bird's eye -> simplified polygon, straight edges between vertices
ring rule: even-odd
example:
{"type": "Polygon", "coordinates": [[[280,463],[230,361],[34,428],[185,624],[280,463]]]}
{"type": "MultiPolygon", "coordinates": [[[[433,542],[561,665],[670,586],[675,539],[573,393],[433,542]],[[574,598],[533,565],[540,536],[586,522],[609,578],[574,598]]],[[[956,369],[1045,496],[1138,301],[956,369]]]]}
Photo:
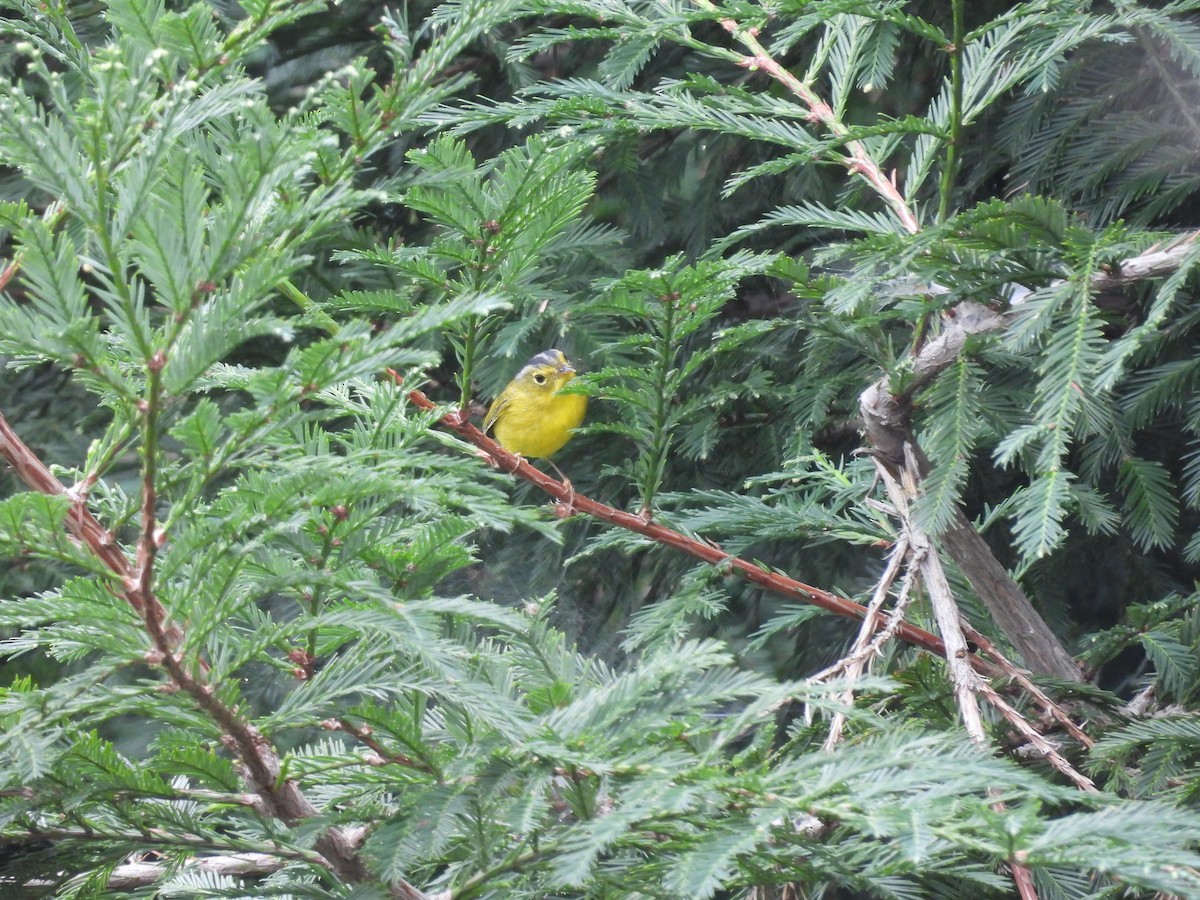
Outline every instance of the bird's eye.
{"type": "Polygon", "coordinates": [[[543,384],[546,382],[546,378],[545,374],[539,373],[535,373],[533,376],[534,381],[538,384],[543,384]]]}

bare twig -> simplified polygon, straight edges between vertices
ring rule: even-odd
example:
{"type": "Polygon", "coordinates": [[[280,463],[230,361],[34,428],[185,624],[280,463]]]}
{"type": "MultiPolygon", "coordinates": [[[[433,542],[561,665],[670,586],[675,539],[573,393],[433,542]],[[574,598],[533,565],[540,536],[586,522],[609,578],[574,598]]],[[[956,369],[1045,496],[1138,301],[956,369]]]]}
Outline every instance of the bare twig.
{"type": "Polygon", "coordinates": [[[982,746],[988,743],[976,696],[981,680],[971,661],[971,654],[961,628],[959,611],[935,548],[930,540],[912,519],[910,505],[917,493],[915,461],[910,458],[909,464],[899,470],[899,480],[888,466],[876,459],[877,471],[899,516],[910,547],[910,564],[918,570],[932,607],[945,648],[944,654],[950,674],[960,715],[968,734],[974,742],[982,746]]]}
{"type": "Polygon", "coordinates": [[[332,730],[341,731],[354,737],[366,746],[372,751],[372,756],[366,761],[373,765],[379,765],[392,763],[411,768],[435,775],[439,774],[427,763],[385,748],[373,735],[372,729],[367,724],[359,725],[345,718],[329,719],[321,723],[322,727],[332,730]]]}
{"type": "Polygon", "coordinates": [[[1098,792],[1094,782],[1074,768],[1043,735],[1039,732],[988,683],[984,681],[978,689],[985,698],[1034,748],[1054,768],[1070,780],[1082,790],[1089,792],[1098,792]]]}
{"type": "MultiPolygon", "coordinates": [[[[213,852],[221,855],[196,856],[174,865],[147,862],[140,858],[144,852],[130,856],[130,862],[116,867],[109,876],[107,887],[112,890],[130,890],[154,884],[170,872],[182,868],[192,868],[221,874],[243,876],[262,876],[278,870],[291,861],[320,865],[324,860],[308,849],[278,848],[269,853],[246,850],[230,850],[208,837],[158,829],[142,829],[120,833],[86,827],[75,828],[49,828],[31,832],[37,840],[135,844],[149,848],[173,849],[186,848],[198,853],[213,852]]],[[[57,883],[51,876],[20,883],[16,887],[42,891],[57,883]]],[[[0,887],[13,885],[13,879],[0,878],[0,887]]]]}
{"type": "MultiPolygon", "coordinates": [[[[896,600],[882,628],[876,630],[868,645],[861,652],[861,659],[870,660],[879,654],[883,645],[894,638],[898,624],[903,621],[912,596],[911,592],[914,581],[914,571],[910,568],[906,568],[900,589],[897,593],[896,600]]],[[[848,656],[815,674],[809,677],[808,681],[815,683],[827,680],[836,676],[842,671],[845,663],[857,657],[848,656]]],[[[905,545],[907,553],[907,540],[905,545]]]]}
{"type": "MultiPolygon", "coordinates": [[[[959,659],[966,657],[968,637],[990,656],[999,669],[1028,692],[1057,719],[1086,747],[1093,743],[1072,720],[984,637],[962,620],[934,548],[910,519],[910,503],[917,491],[914,474],[920,468],[910,449],[906,448],[905,465],[898,471],[902,484],[886,464],[876,458],[877,468],[903,526],[902,533],[914,547],[913,553],[932,603],[948,653],[954,651],[959,659]]],[[[978,673],[948,657],[960,713],[972,739],[983,746],[987,741],[975,694],[981,695],[1058,770],[1083,790],[1096,791],[1094,783],[1080,773],[984,679],[978,677],[978,673]]],[[[1014,880],[1023,897],[1036,897],[1031,880],[1026,882],[1020,872],[1021,864],[1013,862],[1014,880]]]]}
{"type": "Polygon", "coordinates": [[[955,509],[940,541],[940,545],[967,578],[998,628],[1017,649],[1024,664],[1034,671],[1061,679],[1078,682],[1081,678],[1079,665],[1050,629],[1008,571],[996,558],[991,549],[960,509],[955,509]]]}
{"type": "MultiPolygon", "coordinates": [[[[1017,888],[1019,897],[1023,900],[1039,900],[1030,870],[1024,865],[1011,859],[1008,862],[1014,883],[1017,888]]],[[[1004,804],[999,802],[994,805],[1000,811],[1004,810],[1004,804]]]]}
{"type": "MultiPolygon", "coordinates": [[[[904,465],[896,473],[879,458],[875,459],[877,470],[901,521],[902,531],[911,546],[910,565],[918,570],[930,600],[946,649],[946,659],[960,715],[970,739],[981,748],[989,744],[977,699],[979,695],[1000,700],[998,695],[972,665],[960,614],[934,545],[911,518],[911,502],[918,495],[917,474],[920,470],[911,445],[904,446],[904,465]]],[[[1010,858],[1009,864],[1014,884],[1022,900],[1037,900],[1037,892],[1030,872],[1026,866],[1010,858]]],[[[1043,740],[1048,760],[1060,762],[1070,773],[1075,771],[1043,740]]],[[[1006,807],[996,790],[989,790],[993,808],[1002,813],[1006,807]]],[[[1022,718],[1012,710],[1023,729],[1032,730],[1022,718]]]]}
{"type": "MultiPolygon", "coordinates": [[[[183,868],[198,870],[224,876],[249,877],[262,877],[277,871],[285,865],[285,861],[277,857],[259,853],[237,853],[226,856],[193,857],[183,862],[183,868]]],[[[153,885],[174,869],[163,864],[143,861],[135,861],[118,866],[112,871],[107,884],[108,890],[133,890],[153,885]]]]}
{"type": "Polygon", "coordinates": [[[964,621],[962,627],[968,639],[980,649],[997,667],[1001,672],[1012,680],[1029,695],[1040,708],[1060,725],[1085,748],[1091,748],[1095,741],[1079,727],[1068,713],[1029,678],[1027,673],[1021,670],[1003,655],[988,638],[964,621]]]}
{"type": "Polygon", "coordinates": [[[1131,717],[1138,717],[1147,715],[1156,699],[1157,682],[1151,682],[1134,696],[1122,709],[1122,714],[1131,717]]]}
{"type": "Polygon", "coordinates": [[[1126,259],[1110,269],[1095,273],[1090,282],[1090,289],[1096,293],[1115,290],[1145,280],[1170,274],[1178,269],[1197,249],[1197,241],[1200,237],[1200,230],[1181,235],[1171,240],[1165,248],[1156,245],[1137,255],[1126,259]]]}
{"type": "MultiPolygon", "coordinates": [[[[818,682],[838,672],[843,672],[850,685],[842,695],[843,704],[852,705],[854,697],[853,683],[861,676],[864,667],[882,644],[876,634],[879,612],[888,595],[892,585],[901,571],[908,547],[906,538],[902,536],[893,546],[888,564],[877,584],[854,643],[849,653],[836,663],[809,679],[810,683],[818,682]]],[[[823,745],[825,750],[832,750],[840,739],[846,720],[846,715],[838,710],[831,718],[828,735],[823,745]]],[[[890,624],[900,621],[903,615],[901,603],[898,599],[896,610],[890,620],[890,624]]],[[[907,582],[900,595],[907,594],[908,586],[907,582]]]]}
{"type": "Polygon", "coordinates": [[[15,257],[7,263],[0,272],[0,290],[4,289],[15,274],[19,267],[20,261],[19,257],[15,257]]]}
{"type": "Polygon", "coordinates": [[[902,537],[892,546],[887,567],[877,583],[854,645],[846,655],[824,669],[808,677],[807,682],[818,683],[843,674],[857,661],[871,657],[871,649],[879,647],[878,613],[886,599],[893,583],[900,572],[907,549],[907,541],[902,537]]]}

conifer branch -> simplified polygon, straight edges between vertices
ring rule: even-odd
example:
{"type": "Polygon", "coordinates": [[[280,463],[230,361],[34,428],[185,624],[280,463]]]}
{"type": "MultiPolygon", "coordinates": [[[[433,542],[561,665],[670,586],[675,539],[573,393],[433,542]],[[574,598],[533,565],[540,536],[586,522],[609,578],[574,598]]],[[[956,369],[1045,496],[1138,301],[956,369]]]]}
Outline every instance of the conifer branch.
{"type": "MultiPolygon", "coordinates": [[[[438,421],[475,446],[493,466],[529,482],[556,499],[556,514],[563,519],[578,512],[643,535],[738,576],[767,590],[811,603],[839,616],[865,621],[870,613],[868,608],[832,593],[729,555],[713,544],[678,532],[648,518],[619,510],[580,494],[573,486],[562,483],[543,473],[523,458],[507,451],[472,424],[458,409],[442,414],[438,421]]],[[[954,659],[973,670],[968,687],[982,677],[1009,676],[1058,721],[1069,722],[1069,717],[986,641],[978,647],[1003,662],[1003,666],[970,651],[964,638],[954,659]]],[[[943,657],[947,655],[946,645],[940,637],[901,620],[903,610],[901,606],[893,614],[884,630],[865,650],[868,655],[893,636],[943,657]]],[[[440,408],[422,392],[414,389],[409,395],[411,402],[425,411],[436,411],[440,408]]],[[[1092,741],[1072,722],[1067,730],[1088,747],[1092,741]]],[[[400,374],[390,369],[387,373],[399,384],[400,374]]],[[[826,670],[813,677],[818,680],[831,674],[826,670]]],[[[964,629],[960,623],[957,627],[960,637],[964,629]]]]}
{"type": "MultiPolygon", "coordinates": [[[[440,422],[476,446],[493,466],[532,483],[556,499],[556,515],[564,519],[575,513],[582,513],[642,535],[744,579],[768,590],[808,602],[839,616],[861,620],[868,614],[866,607],[828,591],[769,570],[727,553],[715,544],[685,535],[644,516],[622,511],[580,494],[571,486],[558,481],[543,473],[523,458],[507,451],[469,422],[464,414],[456,410],[441,415],[440,422]]],[[[896,635],[907,642],[941,655],[945,652],[943,642],[931,633],[907,623],[897,623],[896,635]]],[[[440,408],[420,391],[410,391],[410,401],[421,409],[432,411],[440,408]]],[[[399,384],[400,376],[392,370],[391,375],[399,384]]],[[[986,666],[986,661],[976,659],[979,664],[986,666]]]]}
{"type": "MultiPolygon", "coordinates": [[[[731,18],[721,18],[720,23],[724,29],[750,51],[750,55],[740,60],[739,65],[751,71],[759,69],[767,73],[800,100],[809,111],[810,118],[824,126],[835,137],[845,139],[850,130],[838,117],[834,109],[807,84],[792,73],[774,58],[758,39],[756,29],[747,29],[731,18]]],[[[842,162],[850,173],[862,177],[888,205],[910,234],[918,233],[922,229],[913,212],[892,178],[887,177],[860,140],[847,140],[845,145],[850,153],[842,162]]],[[[710,0],[692,0],[696,5],[710,12],[717,12],[717,6],[710,0]]]]}
{"type": "Polygon", "coordinates": [[[964,0],[951,0],[953,33],[951,42],[946,48],[949,58],[951,88],[950,92],[949,135],[945,145],[945,155],[939,191],[938,222],[945,222],[950,214],[951,199],[958,171],[963,127],[963,69],[962,62],[965,31],[964,22],[964,0]]]}
{"type": "Polygon", "coordinates": [[[141,404],[143,420],[143,447],[141,527],[136,546],[135,569],[125,587],[126,591],[144,611],[143,615],[160,651],[169,655],[174,645],[168,640],[158,638],[163,631],[165,610],[157,600],[154,589],[154,564],[159,546],[163,538],[157,526],[156,505],[157,501],[156,484],[158,468],[158,434],[161,397],[161,373],[167,358],[158,350],[147,363],[146,397],[141,404]]]}
{"type": "MultiPolygon", "coordinates": [[[[935,545],[911,517],[911,503],[918,495],[917,475],[920,469],[910,444],[905,446],[906,461],[897,478],[888,467],[876,458],[876,468],[887,489],[902,525],[901,531],[909,545],[909,570],[917,569],[925,587],[946,648],[945,656],[962,722],[972,742],[981,747],[987,747],[989,743],[979,708],[978,695],[997,703],[997,707],[1011,711],[1024,727],[1022,733],[1034,731],[995,691],[970,663],[970,655],[959,611],[935,545]]],[[[1010,858],[1008,862],[1014,884],[1022,900],[1039,900],[1031,873],[1023,864],[1010,858]]],[[[995,791],[988,791],[993,797],[993,807],[998,813],[1007,809],[995,791]]],[[[1055,758],[1070,771],[1075,771],[1056,753],[1055,758]]],[[[1049,749],[1049,744],[1043,740],[1042,744],[1049,749]]]]}
{"type": "MultiPolygon", "coordinates": [[[[237,710],[223,703],[202,672],[191,674],[176,650],[184,636],[178,625],[166,625],[166,610],[149,584],[157,538],[151,515],[149,526],[145,521],[137,552],[137,568],[131,568],[125,555],[110,533],[101,526],[80,498],[75,497],[21,439],[0,412],[0,455],[11,465],[18,478],[30,489],[51,495],[65,495],[73,502],[65,526],[120,579],[122,596],[141,617],[156,648],[146,661],[164,669],[174,684],[185,693],[222,729],[226,743],[242,764],[244,775],[271,815],[289,824],[317,816],[318,812],[292,779],[281,779],[281,763],[273,744],[252,724],[241,717],[237,710]]],[[[329,867],[350,883],[361,883],[372,879],[353,842],[344,829],[332,828],[317,838],[314,845],[329,867]]],[[[392,885],[393,895],[400,900],[422,900],[425,895],[402,880],[392,885]]],[[[154,503],[154,491],[143,486],[143,508],[154,503]]]]}
{"type": "MultiPolygon", "coordinates": [[[[907,365],[910,374],[903,391],[893,392],[887,375],[868,387],[859,398],[864,430],[873,454],[898,472],[906,463],[905,447],[913,447],[923,475],[926,464],[911,432],[911,412],[915,396],[958,359],[971,337],[1002,330],[1009,322],[1009,313],[964,300],[942,316],[942,331],[937,337],[923,344],[907,365]]],[[[1021,654],[1022,660],[1037,671],[1072,680],[1079,680],[1078,666],[994,556],[960,513],[941,539],[947,551],[970,581],[1001,630],[1021,654]]],[[[1090,288],[1097,293],[1172,273],[1194,253],[1199,231],[1177,239],[1164,248],[1156,245],[1093,276],[1090,288]]]]}
{"type": "MultiPolygon", "coordinates": [[[[71,505],[65,524],[69,533],[83,544],[126,586],[134,583],[133,572],[124,554],[112,534],[97,521],[81,498],[74,492],[67,489],[32,450],[20,438],[0,412],[0,454],[11,467],[19,480],[32,490],[49,495],[67,497],[71,505]]],[[[139,615],[144,615],[143,598],[139,595],[126,595],[130,604],[139,615]]],[[[177,631],[174,635],[176,644],[180,636],[177,631]]]]}
{"type": "MultiPolygon", "coordinates": [[[[726,554],[713,544],[677,532],[647,518],[618,510],[578,493],[575,488],[555,480],[519,456],[510,453],[469,422],[461,411],[444,412],[439,421],[477,447],[490,463],[537,486],[556,499],[556,514],[564,518],[579,512],[635,532],[735,574],[766,589],[809,602],[835,614],[865,621],[871,618],[872,609],[726,554]]],[[[900,603],[877,640],[864,643],[861,658],[866,658],[893,635],[944,657],[956,677],[956,693],[973,741],[987,743],[975,696],[977,690],[990,702],[999,695],[994,688],[980,689],[986,677],[1007,673],[1056,717],[1070,721],[1054,703],[986,642],[987,651],[1005,663],[1002,668],[970,651],[958,612],[934,548],[926,541],[926,549],[916,564],[924,579],[933,579],[936,590],[939,573],[943,601],[939,625],[952,621],[955,627],[949,629],[956,650],[949,656],[943,639],[900,620],[904,608],[900,603]]],[[[1087,780],[1059,756],[1052,759],[1047,751],[1047,758],[1080,786],[1087,780]]],[[[434,411],[439,407],[420,391],[410,391],[410,401],[421,410],[434,411]]],[[[1000,711],[1010,710],[1022,723],[1013,725],[1025,736],[1034,729],[1007,704],[1000,711]]],[[[1069,731],[1090,747],[1091,740],[1072,722],[1069,731]]],[[[896,483],[885,466],[879,465],[885,482],[896,483]]],[[[907,518],[904,541],[911,542],[912,524],[907,518]]],[[[1013,863],[1015,881],[1021,886],[1018,863],[1013,863]]],[[[906,510],[905,496],[892,497],[906,510]]],[[[389,369],[390,376],[400,384],[400,375],[389,369]]],[[[813,677],[828,677],[830,669],[813,677]]],[[[862,629],[859,642],[870,631],[862,629]]],[[[1044,748],[1053,749],[1043,740],[1044,748]]]]}
{"type": "MultiPolygon", "coordinates": [[[[65,218],[66,204],[59,200],[53,200],[44,209],[42,217],[48,228],[53,229],[65,218]]],[[[22,255],[22,250],[19,249],[0,271],[0,291],[4,290],[20,268],[22,255]]]]}
{"type": "Polygon", "coordinates": [[[373,753],[364,760],[371,765],[396,764],[421,771],[440,779],[443,774],[426,762],[385,748],[374,736],[371,727],[365,724],[358,725],[343,717],[338,719],[330,719],[321,723],[322,727],[332,731],[340,731],[353,737],[369,748],[373,753]]]}
{"type": "MultiPolygon", "coordinates": [[[[768,571],[723,553],[719,548],[660,525],[648,518],[627,513],[581,495],[572,486],[553,480],[519,456],[511,454],[469,422],[465,414],[456,410],[442,414],[439,421],[477,447],[492,464],[533,484],[557,499],[556,514],[564,519],[577,511],[625,528],[729,571],[765,588],[810,602],[838,615],[866,620],[870,615],[868,608],[823,590],[768,571]]],[[[935,606],[943,633],[951,638],[944,642],[926,631],[896,620],[895,633],[901,638],[945,657],[954,675],[957,697],[972,740],[982,745],[987,742],[974,693],[986,682],[981,673],[996,674],[994,666],[969,651],[959,620],[959,615],[935,550],[926,539],[926,548],[917,562],[931,596],[938,590],[942,599],[935,606]]],[[[1008,861],[1021,900],[1038,900],[1029,869],[1017,860],[1008,861]]],[[[408,394],[415,407],[434,412],[439,407],[416,389],[408,394]]],[[[984,695],[988,700],[999,695],[990,687],[984,695]]],[[[388,374],[399,384],[402,378],[391,369],[388,374]]],[[[892,480],[885,466],[879,466],[886,480],[892,480]]],[[[997,799],[995,806],[1003,811],[1003,803],[997,799]]],[[[915,493],[915,482],[909,490],[915,493]]]]}
{"type": "MultiPolygon", "coordinates": [[[[943,316],[941,334],[925,343],[909,363],[910,376],[903,391],[892,393],[889,379],[885,376],[864,391],[861,401],[867,435],[874,451],[893,463],[902,462],[906,438],[895,426],[907,420],[909,403],[943,371],[957,360],[970,337],[1002,330],[1009,322],[1009,314],[971,301],[962,301],[943,316]]],[[[1091,279],[1089,287],[1095,293],[1115,290],[1141,281],[1166,275],[1176,270],[1195,250],[1200,230],[1171,241],[1165,248],[1158,244],[1099,272],[1091,279]]]]}

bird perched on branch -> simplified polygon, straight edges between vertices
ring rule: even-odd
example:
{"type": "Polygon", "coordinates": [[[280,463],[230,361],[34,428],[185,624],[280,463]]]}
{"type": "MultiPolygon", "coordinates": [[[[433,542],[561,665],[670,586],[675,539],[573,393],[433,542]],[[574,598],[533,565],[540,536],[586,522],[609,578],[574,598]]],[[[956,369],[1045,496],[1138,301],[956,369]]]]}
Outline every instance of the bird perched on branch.
{"type": "Polygon", "coordinates": [[[588,398],[581,394],[564,394],[559,392],[576,374],[576,370],[560,350],[550,349],[533,356],[492,402],[484,421],[484,431],[492,430],[497,441],[504,449],[528,458],[548,458],[566,444],[572,435],[571,431],[583,422],[588,398]]]}

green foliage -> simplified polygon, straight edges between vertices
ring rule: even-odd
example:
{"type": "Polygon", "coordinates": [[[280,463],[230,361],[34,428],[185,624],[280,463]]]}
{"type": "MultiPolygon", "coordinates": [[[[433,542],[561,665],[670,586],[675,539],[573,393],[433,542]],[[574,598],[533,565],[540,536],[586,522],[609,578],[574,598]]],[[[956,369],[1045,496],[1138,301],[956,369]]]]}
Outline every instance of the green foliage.
{"type": "MultiPolygon", "coordinates": [[[[399,313],[422,305],[438,307],[469,296],[489,297],[524,314],[522,330],[536,328],[540,320],[567,319],[570,302],[562,296],[547,316],[549,279],[583,235],[577,220],[594,187],[594,176],[579,164],[588,151],[586,143],[566,145],[536,138],[479,168],[463,142],[443,137],[409,154],[410,184],[398,198],[409,208],[424,215],[437,234],[428,247],[399,247],[339,254],[340,259],[364,259],[396,272],[398,293],[351,296],[352,309],[359,313],[399,313]]],[[[449,335],[461,367],[457,376],[463,408],[468,406],[482,349],[491,343],[501,319],[500,315],[463,315],[461,326],[449,335]]],[[[501,334],[500,341],[511,346],[516,340],[501,334]]]]}
{"type": "Polygon", "coordinates": [[[702,395],[688,397],[685,386],[703,377],[702,370],[722,353],[733,351],[756,336],[752,330],[710,332],[711,323],[732,298],[739,282],[765,271],[772,260],[746,253],[719,260],[704,260],[688,267],[680,257],[667,260],[663,268],[654,272],[638,271],[600,287],[601,296],[589,305],[591,315],[615,318],[626,324],[620,341],[601,348],[616,364],[587,380],[600,386],[601,396],[622,408],[621,420],[593,428],[624,436],[635,445],[636,455],[628,466],[615,470],[639,486],[643,510],[653,510],[675,440],[684,457],[701,460],[711,454],[717,414],[750,385],[720,384],[715,378],[704,378],[706,389],[702,395]],[[723,402],[714,406],[713,397],[721,396],[723,402]]]}
{"type": "Polygon", "coordinates": [[[1030,92],[1013,104],[1000,136],[1016,162],[1008,177],[1029,189],[1050,190],[1077,203],[1093,221],[1110,222],[1121,216],[1143,225],[1179,209],[1193,199],[1197,186],[1190,164],[1184,160],[1196,127],[1189,114],[1198,59],[1196,22],[1179,14],[1194,9],[1194,4],[1180,3],[1159,9],[1128,6],[1121,11],[1126,30],[1123,40],[1100,46],[1067,62],[1058,74],[1059,90],[1041,93],[1030,92]],[[1113,77],[1116,71],[1126,72],[1126,77],[1113,77]]]}
{"type": "MultiPolygon", "coordinates": [[[[0,223],[6,260],[0,304],[1,410],[31,450],[2,437],[10,460],[44,459],[67,492],[40,494],[14,481],[0,500],[1,651],[0,882],[70,896],[127,896],[122,865],[153,850],[159,869],[135,894],[474,898],[763,897],[768,892],[910,898],[1012,896],[1011,865],[1025,865],[1045,897],[1200,895],[1197,816],[1200,466],[1194,272],[1200,253],[1173,239],[1195,191],[1189,103],[1199,58],[1194,5],[932,4],[896,0],[758,3],[465,0],[395,12],[371,3],[113,1],[110,6],[9,1],[0,59],[0,223]],[[1105,688],[1074,686],[1101,734],[1096,746],[1062,751],[1100,784],[1094,795],[1014,753],[1006,720],[986,717],[987,748],[966,739],[942,662],[891,641],[861,660],[875,671],[853,683],[807,677],[845,654],[851,629],[633,533],[551,516],[409,398],[420,387],[461,416],[497,389],[528,354],[558,345],[585,372],[569,388],[592,395],[589,420],[559,458],[577,489],[844,596],[870,601],[889,548],[904,545],[859,435],[861,392],[885,377],[929,462],[915,516],[936,541],[967,512],[1105,688]],[[970,316],[985,322],[933,373],[915,363],[970,316]],[[1176,706],[1169,717],[1139,719],[1118,701],[1138,691],[1176,706]],[[1148,276],[1120,265],[1157,245],[1175,255],[1148,276]],[[241,855],[260,864],[244,877],[212,872],[203,860],[241,855]],[[1139,51],[1145,85],[1115,75],[1139,51]],[[841,744],[823,747],[832,716],[847,716],[841,744]]],[[[1003,644],[963,572],[953,588],[976,628],[1003,644]]],[[[920,586],[903,582],[909,619],[931,626],[920,586]]],[[[1031,722],[1041,714],[1017,689],[1001,688],[1031,722]]]]}

